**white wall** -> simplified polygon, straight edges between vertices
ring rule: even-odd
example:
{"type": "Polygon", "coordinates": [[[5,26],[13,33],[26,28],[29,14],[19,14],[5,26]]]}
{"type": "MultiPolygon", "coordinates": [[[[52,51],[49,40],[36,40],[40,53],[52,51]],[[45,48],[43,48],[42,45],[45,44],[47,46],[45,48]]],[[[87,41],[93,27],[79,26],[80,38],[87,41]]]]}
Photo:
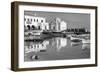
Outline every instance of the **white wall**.
{"type": "MultiPolygon", "coordinates": [[[[11,1],[15,1],[13,0],[0,0],[0,73],[14,73],[14,72],[10,70],[10,61],[11,57],[10,56],[11,52],[11,48],[10,44],[11,46],[11,41],[9,40],[11,40],[10,36],[11,38],[10,33],[11,35],[11,14],[10,10],[11,6],[10,5],[11,1]]],[[[78,68],[63,69],[47,70],[34,71],[34,73],[59,73],[57,72],[62,73],[99,73],[100,71],[100,57],[99,58],[99,65],[98,67],[94,67],[78,68]]],[[[74,4],[81,5],[79,4],[84,5],[91,5],[95,6],[98,5],[99,7],[99,12],[97,13],[100,13],[100,0],[21,0],[24,1],[28,1],[41,2],[50,3],[54,3],[69,4],[74,4]]],[[[100,34],[99,32],[98,37],[99,37],[98,41],[100,44],[100,34]]],[[[26,71],[25,73],[33,73],[33,71],[26,71]]],[[[100,14],[98,14],[98,19],[100,18],[100,14]]],[[[97,47],[99,47],[98,50],[100,52],[100,46],[97,47]]],[[[100,26],[100,25],[98,25],[98,29],[100,26]]],[[[100,56],[100,54],[99,52],[98,55],[100,56]]],[[[97,30],[100,31],[100,29],[97,30]]],[[[98,24],[100,23],[99,21],[98,24]]],[[[21,72],[23,73],[25,72],[21,72]]]]}
{"type": "Polygon", "coordinates": [[[62,21],[61,23],[60,30],[66,30],[67,28],[67,22],[62,21]]]}

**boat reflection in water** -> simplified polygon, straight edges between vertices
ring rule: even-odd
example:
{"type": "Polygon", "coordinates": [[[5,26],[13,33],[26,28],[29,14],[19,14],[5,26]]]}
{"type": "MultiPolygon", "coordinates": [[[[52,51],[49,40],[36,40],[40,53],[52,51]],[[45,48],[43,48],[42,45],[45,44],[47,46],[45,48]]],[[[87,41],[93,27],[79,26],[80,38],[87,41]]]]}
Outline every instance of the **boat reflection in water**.
{"type": "Polygon", "coordinates": [[[88,43],[82,45],[82,50],[90,49],[90,44],[88,43]]]}
{"type": "Polygon", "coordinates": [[[24,50],[25,48],[24,52],[25,56],[24,57],[24,61],[40,61],[53,60],[57,60],[72,59],[83,59],[90,58],[90,44],[86,45],[87,44],[82,43],[82,41],[76,42],[72,42],[69,38],[68,40],[66,36],[65,38],[63,37],[53,37],[55,38],[44,39],[38,40],[40,41],[35,40],[31,41],[25,41],[24,44],[24,50]]]}

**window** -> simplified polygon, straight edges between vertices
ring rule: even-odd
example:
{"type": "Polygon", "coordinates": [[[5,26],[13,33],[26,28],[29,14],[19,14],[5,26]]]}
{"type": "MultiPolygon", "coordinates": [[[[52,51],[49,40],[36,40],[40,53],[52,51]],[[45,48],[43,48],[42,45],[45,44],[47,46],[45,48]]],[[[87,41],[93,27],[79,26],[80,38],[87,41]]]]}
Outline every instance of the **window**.
{"type": "Polygon", "coordinates": [[[32,25],[32,29],[35,30],[36,29],[34,25],[32,25]]]}
{"type": "Polygon", "coordinates": [[[29,21],[29,17],[27,20],[29,21]]]}
{"type": "Polygon", "coordinates": [[[56,30],[55,27],[56,26],[53,26],[53,30],[56,30]]]}
{"type": "Polygon", "coordinates": [[[36,45],[34,45],[34,48],[36,48],[36,45]]]}
{"type": "Polygon", "coordinates": [[[31,21],[32,23],[32,18],[31,21]]]}
{"type": "Polygon", "coordinates": [[[42,46],[44,46],[43,43],[42,46]]]}
{"type": "Polygon", "coordinates": [[[38,18],[37,21],[38,23],[38,18]]]}
{"type": "Polygon", "coordinates": [[[35,18],[34,21],[35,23],[35,18]]]}
{"type": "Polygon", "coordinates": [[[38,27],[39,31],[41,28],[39,25],[38,27]]]}
{"type": "Polygon", "coordinates": [[[43,20],[40,21],[43,22],[43,20]]]}
{"type": "Polygon", "coordinates": [[[30,30],[30,25],[27,25],[28,30],[30,30]]]}

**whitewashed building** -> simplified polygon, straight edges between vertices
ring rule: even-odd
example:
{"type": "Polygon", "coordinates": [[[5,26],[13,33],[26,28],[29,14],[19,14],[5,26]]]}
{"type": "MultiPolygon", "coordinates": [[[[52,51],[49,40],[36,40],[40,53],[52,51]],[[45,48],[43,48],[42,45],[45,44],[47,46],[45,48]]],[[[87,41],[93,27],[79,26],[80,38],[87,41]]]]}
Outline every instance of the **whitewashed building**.
{"type": "Polygon", "coordinates": [[[67,29],[67,22],[63,21],[59,18],[58,17],[56,18],[52,21],[51,22],[49,26],[49,28],[51,31],[60,32],[67,29]]]}
{"type": "Polygon", "coordinates": [[[34,16],[26,15],[24,17],[24,22],[25,26],[24,24],[25,29],[29,29],[38,30],[44,31],[42,30],[49,30],[49,24],[47,23],[45,18],[41,17],[34,16]]]}
{"type": "MultiPolygon", "coordinates": [[[[55,32],[60,32],[67,29],[67,22],[63,21],[59,18],[58,17],[56,18],[52,21],[48,23],[47,21],[46,23],[46,19],[47,18],[34,16],[26,15],[24,17],[24,26],[25,30],[33,30],[38,33],[39,33],[39,34],[45,30],[45,31],[48,30],[55,32]]],[[[33,31],[29,32],[31,33],[32,32],[33,34],[33,31]]]]}
{"type": "Polygon", "coordinates": [[[68,29],[67,28],[67,23],[65,21],[61,21],[60,30],[61,31],[68,29]]]}

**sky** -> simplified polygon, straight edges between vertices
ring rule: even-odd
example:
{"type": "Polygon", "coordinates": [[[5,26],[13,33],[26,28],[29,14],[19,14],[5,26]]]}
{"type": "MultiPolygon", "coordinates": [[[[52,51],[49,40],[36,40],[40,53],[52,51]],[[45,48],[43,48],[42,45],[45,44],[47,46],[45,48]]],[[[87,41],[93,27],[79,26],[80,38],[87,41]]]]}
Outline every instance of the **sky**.
{"type": "Polygon", "coordinates": [[[36,15],[38,17],[42,17],[46,18],[46,22],[48,22],[48,23],[54,19],[55,17],[59,17],[62,21],[64,21],[68,24],[67,27],[70,28],[86,28],[89,32],[90,30],[90,14],[78,13],[69,13],[65,12],[67,13],[62,12],[64,13],[60,12],[49,12],[35,11],[25,11],[24,13],[25,15],[29,15],[33,16],[36,15]]]}

